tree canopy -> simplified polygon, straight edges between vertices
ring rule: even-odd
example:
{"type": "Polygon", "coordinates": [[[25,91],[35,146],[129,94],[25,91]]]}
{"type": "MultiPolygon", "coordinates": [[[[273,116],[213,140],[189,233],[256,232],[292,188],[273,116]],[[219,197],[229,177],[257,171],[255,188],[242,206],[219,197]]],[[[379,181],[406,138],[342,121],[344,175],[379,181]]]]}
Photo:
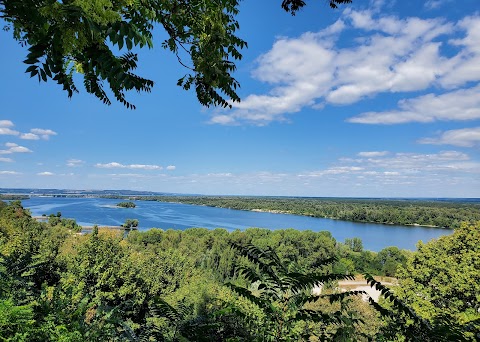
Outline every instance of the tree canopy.
{"type": "MultiPolygon", "coordinates": [[[[111,96],[129,108],[136,107],[126,99],[126,91],[150,92],[154,84],[152,80],[139,76],[134,72],[137,67],[138,55],[135,51],[144,47],[153,48],[153,31],[160,26],[167,35],[161,46],[176,55],[179,62],[188,71],[176,83],[186,90],[194,88],[199,102],[205,106],[231,106],[231,102],[240,101],[236,91],[240,84],[232,75],[236,68],[234,61],[242,59],[240,50],[248,44],[234,33],[240,28],[237,19],[239,0],[63,0],[0,0],[0,16],[6,24],[5,29],[13,32],[13,37],[29,50],[24,62],[28,65],[26,72],[40,81],[54,80],[66,91],[69,97],[78,92],[76,72],[82,74],[85,90],[107,104],[111,104],[111,96]]],[[[294,14],[306,4],[303,0],[283,0],[281,6],[285,11],[294,14]]],[[[328,0],[331,7],[336,8],[338,4],[349,3],[353,0],[328,0]]]]}
{"type": "Polygon", "coordinates": [[[18,200],[7,203],[0,201],[0,341],[292,341],[477,341],[480,333],[480,319],[478,311],[479,275],[479,223],[463,225],[452,234],[420,246],[400,269],[402,278],[399,286],[391,290],[369,275],[364,275],[369,284],[381,292],[385,300],[364,302],[355,294],[366,294],[362,291],[340,292],[335,280],[352,279],[354,272],[369,269],[377,275],[381,269],[361,264],[359,269],[347,274],[339,267],[340,259],[364,260],[398,253],[390,250],[369,256],[366,251],[356,252],[335,241],[329,232],[298,231],[293,229],[272,231],[257,228],[230,232],[220,229],[159,230],[122,232],[94,227],[92,234],[78,234],[67,219],[52,215],[47,222],[37,222],[18,200]],[[313,285],[322,285],[321,293],[311,289],[313,285]]]}
{"type": "Polygon", "coordinates": [[[456,321],[465,325],[476,320],[477,327],[476,333],[479,334],[480,313],[480,222],[469,224],[465,223],[451,235],[444,236],[424,244],[420,242],[418,246],[418,250],[399,272],[402,279],[400,295],[420,314],[426,318],[432,320],[445,315],[449,315],[456,321]]]}

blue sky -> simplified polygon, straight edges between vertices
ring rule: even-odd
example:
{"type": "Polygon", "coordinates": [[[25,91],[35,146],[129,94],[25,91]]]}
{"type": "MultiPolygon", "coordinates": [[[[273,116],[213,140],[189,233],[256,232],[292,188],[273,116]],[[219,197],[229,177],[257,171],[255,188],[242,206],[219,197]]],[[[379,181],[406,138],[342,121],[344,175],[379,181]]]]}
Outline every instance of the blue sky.
{"type": "Polygon", "coordinates": [[[239,94],[243,101],[230,110],[204,108],[197,103],[194,92],[186,92],[175,85],[185,72],[172,55],[160,47],[162,32],[158,32],[155,49],[141,51],[139,74],[156,81],[151,94],[127,94],[137,108],[134,112],[117,103],[109,107],[82,91],[71,99],[53,82],[40,84],[23,72],[26,67],[22,62],[27,52],[6,32],[0,31],[3,52],[0,56],[1,77],[0,85],[0,187],[20,187],[86,189],[128,189],[185,193],[259,195],[421,197],[480,197],[480,5],[478,0],[451,1],[447,0],[411,1],[357,1],[334,12],[322,1],[313,2],[294,17],[282,12],[279,1],[241,1],[239,20],[241,27],[239,34],[249,45],[235,75],[242,85],[239,94]]]}

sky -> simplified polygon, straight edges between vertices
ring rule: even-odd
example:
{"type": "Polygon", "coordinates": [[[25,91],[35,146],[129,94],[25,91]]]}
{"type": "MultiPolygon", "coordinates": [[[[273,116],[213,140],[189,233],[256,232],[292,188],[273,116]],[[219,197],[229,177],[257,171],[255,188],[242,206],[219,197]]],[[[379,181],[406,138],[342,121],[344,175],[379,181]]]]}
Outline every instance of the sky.
{"type": "Polygon", "coordinates": [[[54,82],[41,83],[25,74],[26,49],[13,40],[10,32],[0,31],[0,42],[3,52],[0,56],[0,188],[121,189],[217,195],[246,195],[364,197],[480,197],[480,2],[476,0],[381,1],[359,1],[332,11],[324,1],[312,1],[294,17],[281,10],[279,1],[243,0],[240,5],[238,35],[249,43],[234,75],[241,84],[239,95],[243,100],[231,109],[205,108],[198,103],[194,92],[183,91],[175,82],[186,73],[173,55],[160,47],[163,32],[156,32],[155,49],[141,51],[138,73],[155,81],[152,93],[126,95],[138,108],[130,111],[117,102],[108,107],[82,89],[71,98],[54,82]]]}

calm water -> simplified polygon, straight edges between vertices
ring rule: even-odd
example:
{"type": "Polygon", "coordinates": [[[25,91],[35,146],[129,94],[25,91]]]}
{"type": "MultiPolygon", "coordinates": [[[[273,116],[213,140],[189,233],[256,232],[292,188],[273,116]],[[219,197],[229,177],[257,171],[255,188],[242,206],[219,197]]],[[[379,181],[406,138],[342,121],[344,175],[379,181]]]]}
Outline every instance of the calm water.
{"type": "Polygon", "coordinates": [[[153,227],[165,229],[184,229],[193,227],[216,228],[224,228],[228,230],[243,229],[254,227],[273,229],[295,228],[299,230],[330,231],[336,240],[342,242],[347,238],[357,237],[361,238],[365,249],[378,251],[388,246],[397,246],[401,248],[414,250],[418,240],[425,242],[443,235],[450,234],[453,230],[419,227],[358,223],[292,215],[255,212],[181,204],[150,201],[135,201],[137,208],[130,209],[114,207],[121,200],[115,199],[81,198],[63,198],[37,197],[22,201],[24,207],[29,208],[34,216],[61,212],[63,217],[76,219],[80,225],[122,225],[127,218],[139,219],[139,230],[147,230],[153,227]]]}

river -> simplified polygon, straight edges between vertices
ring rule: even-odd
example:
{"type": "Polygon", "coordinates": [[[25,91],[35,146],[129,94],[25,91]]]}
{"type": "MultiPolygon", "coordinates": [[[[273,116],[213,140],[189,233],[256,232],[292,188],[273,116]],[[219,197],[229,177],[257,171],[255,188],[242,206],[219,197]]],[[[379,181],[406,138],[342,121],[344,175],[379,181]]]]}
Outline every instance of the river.
{"type": "Polygon", "coordinates": [[[172,229],[178,229],[182,230],[193,227],[202,227],[210,229],[219,228],[224,228],[230,231],[237,229],[245,229],[251,227],[274,229],[294,228],[299,230],[330,231],[332,235],[337,241],[342,242],[347,238],[360,237],[363,242],[364,249],[378,251],[388,246],[396,246],[400,248],[414,250],[416,244],[420,239],[424,242],[453,232],[452,230],[414,226],[406,226],[360,223],[302,216],[237,210],[173,203],[168,203],[152,201],[135,201],[137,208],[118,208],[114,206],[122,200],[97,198],[74,198],[35,197],[22,201],[24,207],[30,209],[33,216],[55,214],[60,210],[62,217],[76,219],[79,224],[85,226],[97,225],[116,226],[123,224],[126,219],[139,219],[139,230],[147,230],[151,228],[172,229]]]}

